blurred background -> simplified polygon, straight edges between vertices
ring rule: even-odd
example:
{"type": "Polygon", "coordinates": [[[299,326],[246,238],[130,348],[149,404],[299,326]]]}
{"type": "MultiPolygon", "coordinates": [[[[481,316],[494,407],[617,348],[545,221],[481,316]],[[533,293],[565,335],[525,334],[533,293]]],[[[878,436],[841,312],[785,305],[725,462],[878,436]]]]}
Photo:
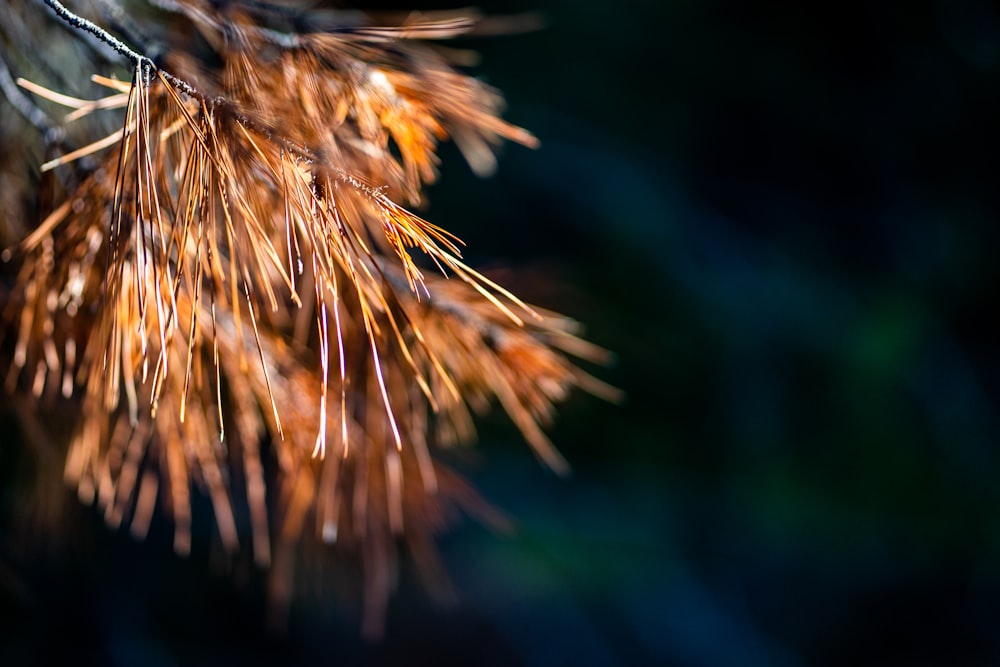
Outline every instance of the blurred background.
{"type": "MultiPolygon", "coordinates": [[[[1000,9],[985,0],[813,3],[704,0],[496,1],[477,3],[488,13],[538,11],[547,23],[541,31],[466,43],[484,55],[476,73],[506,93],[509,119],[539,135],[541,150],[506,147],[495,178],[474,178],[453,148],[444,149],[442,181],[431,190],[427,218],[463,237],[476,264],[497,269],[514,292],[585,322],[588,339],[617,353],[612,368],[590,370],[628,393],[621,406],[577,394],[564,407],[551,436],[574,468],[571,478],[558,478],[539,465],[513,427],[497,416],[482,425],[480,450],[456,465],[518,526],[511,535],[497,535],[469,520],[440,543],[460,600],[455,607],[438,607],[406,566],[382,644],[362,643],[355,610],[307,587],[293,608],[285,634],[268,633],[263,584],[251,568],[219,564],[208,525],[189,560],[174,558],[166,526],[142,543],[106,530],[96,512],[77,505],[58,480],[40,481],[41,455],[4,443],[0,456],[0,662],[41,665],[66,660],[115,665],[283,664],[656,665],[1000,665],[1000,327],[994,314],[1000,288],[1000,9]],[[22,505],[41,483],[65,500],[66,531],[25,541],[11,528],[22,505]]],[[[0,432],[22,437],[11,417],[0,432]]]]}

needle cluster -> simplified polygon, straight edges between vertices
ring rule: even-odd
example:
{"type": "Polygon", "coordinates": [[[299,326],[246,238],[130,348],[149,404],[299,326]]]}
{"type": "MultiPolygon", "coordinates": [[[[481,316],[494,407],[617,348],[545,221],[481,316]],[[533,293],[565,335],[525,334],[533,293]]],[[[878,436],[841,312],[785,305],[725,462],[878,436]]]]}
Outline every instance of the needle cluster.
{"type": "MultiPolygon", "coordinates": [[[[478,17],[467,13],[393,16],[387,26],[353,13],[314,14],[259,3],[198,0],[153,0],[164,21],[146,36],[156,59],[125,43],[137,30],[124,7],[103,0],[108,29],[53,0],[43,0],[74,33],[85,32],[132,68],[125,80],[93,76],[109,93],[86,101],[25,80],[7,97],[38,130],[69,127],[100,115],[119,118],[113,132],[68,147],[62,131],[41,168],[48,196],[38,204],[37,225],[18,219],[30,206],[0,211],[5,236],[27,233],[3,255],[11,275],[2,291],[8,390],[62,403],[75,414],[64,474],[85,502],[96,502],[110,524],[144,535],[158,509],[172,518],[177,552],[191,549],[192,492],[209,496],[222,545],[234,553],[248,540],[258,564],[266,567],[308,533],[357,555],[364,574],[367,631],[380,628],[401,548],[429,563],[432,540],[456,507],[480,508],[474,493],[436,459],[434,450],[474,439],[473,415],[499,403],[543,462],[561,473],[567,465],[543,432],[556,404],[575,386],[613,397],[613,391],[576,368],[570,355],[599,361],[604,353],[576,337],[573,321],[529,305],[463,261],[459,239],[410,211],[436,176],[438,143],[454,140],[474,170],[485,175],[495,169],[494,149],[503,139],[534,147],[533,135],[502,120],[500,95],[456,67],[463,54],[433,44],[475,30],[478,17]],[[40,110],[42,104],[70,109],[59,122],[40,110]],[[169,40],[183,26],[185,40],[169,40]]],[[[38,15],[41,5],[29,3],[21,11],[38,15]]]]}

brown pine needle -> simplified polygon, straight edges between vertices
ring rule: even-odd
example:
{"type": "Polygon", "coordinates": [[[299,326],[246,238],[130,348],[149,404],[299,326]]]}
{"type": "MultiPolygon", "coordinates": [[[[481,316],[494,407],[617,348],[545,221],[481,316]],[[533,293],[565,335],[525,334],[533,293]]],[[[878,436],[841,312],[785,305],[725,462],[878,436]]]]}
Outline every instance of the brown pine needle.
{"type": "MultiPolygon", "coordinates": [[[[500,119],[500,94],[456,69],[447,53],[424,43],[474,33],[480,18],[466,11],[395,16],[385,25],[365,20],[336,29],[291,33],[248,4],[171,0],[176,20],[204,36],[213,58],[190,53],[187,40],[171,39],[159,65],[87,27],[132,62],[132,81],[93,76],[111,95],[86,101],[19,79],[30,93],[73,110],[64,118],[83,136],[99,112],[120,116],[121,129],[102,139],[73,137],[82,147],[43,163],[66,183],[38,225],[3,260],[18,262],[16,296],[2,311],[16,337],[6,384],[44,398],[53,391],[79,400],[78,425],[69,445],[65,474],[85,502],[96,501],[110,524],[144,535],[156,510],[173,520],[175,551],[186,555],[192,548],[191,491],[207,494],[222,545],[231,553],[249,540],[257,563],[289,578],[291,545],[313,524],[319,539],[360,558],[366,596],[365,629],[379,628],[397,571],[399,548],[415,548],[414,561],[433,565],[432,541],[457,506],[488,517],[482,501],[437,459],[439,449],[474,437],[474,415],[497,404],[506,411],[538,458],[560,475],[570,467],[544,433],[559,403],[576,387],[615,401],[621,393],[575,366],[570,357],[605,363],[608,353],[580,339],[574,321],[531,306],[462,260],[462,240],[410,211],[437,176],[438,145],[452,139],[475,171],[486,173],[496,168],[495,147],[504,140],[536,147],[535,136],[500,119]]],[[[289,581],[274,581],[274,591],[291,591],[289,581]]]]}
{"type": "MultiPolygon", "coordinates": [[[[40,171],[45,172],[55,168],[72,162],[117,144],[121,141],[121,131],[116,131],[111,134],[86,146],[44,163],[40,167],[40,171]]],[[[131,133],[131,130],[126,130],[126,133],[131,133]]]]}

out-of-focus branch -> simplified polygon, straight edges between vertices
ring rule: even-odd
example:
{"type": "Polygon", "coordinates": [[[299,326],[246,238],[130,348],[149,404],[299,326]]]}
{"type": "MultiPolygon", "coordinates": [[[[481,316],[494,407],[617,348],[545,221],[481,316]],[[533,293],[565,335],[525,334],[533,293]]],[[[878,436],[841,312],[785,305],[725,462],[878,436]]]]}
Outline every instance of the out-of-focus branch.
{"type": "Polygon", "coordinates": [[[46,142],[55,142],[61,140],[64,133],[62,129],[54,124],[45,112],[31,102],[29,98],[23,94],[15,82],[4,60],[0,56],[0,90],[17,112],[21,115],[33,126],[43,134],[46,142]]]}

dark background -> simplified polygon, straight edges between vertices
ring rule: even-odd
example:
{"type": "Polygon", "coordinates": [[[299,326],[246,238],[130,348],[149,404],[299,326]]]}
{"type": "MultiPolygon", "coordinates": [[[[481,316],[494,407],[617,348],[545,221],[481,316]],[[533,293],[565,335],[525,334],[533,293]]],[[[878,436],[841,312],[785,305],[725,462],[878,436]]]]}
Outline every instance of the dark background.
{"type": "MultiPolygon", "coordinates": [[[[565,406],[551,436],[575,468],[567,480],[541,468],[514,430],[499,417],[483,425],[481,454],[463,467],[487,498],[517,520],[518,532],[504,537],[468,521],[440,544],[461,598],[457,608],[436,608],[407,567],[383,643],[367,646],[358,639],[356,615],[317,593],[300,596],[284,637],[267,634],[260,578],[239,568],[225,574],[206,544],[186,561],[172,557],[167,529],[141,544],[105,530],[95,512],[68,501],[64,534],[40,537],[33,551],[3,537],[0,561],[0,648],[21,663],[75,658],[106,665],[270,664],[779,665],[1000,665],[1000,507],[998,267],[1000,212],[1000,9],[986,0],[814,4],[721,0],[480,2],[488,12],[540,11],[548,23],[544,31],[475,42],[485,59],[475,72],[507,93],[509,119],[538,133],[541,150],[506,147],[497,177],[478,181],[450,148],[426,216],[465,239],[477,264],[512,269],[504,281],[521,295],[586,322],[589,339],[617,353],[615,366],[592,371],[628,392],[622,406],[577,394],[565,406]]],[[[4,527],[10,525],[40,466],[33,457],[5,446],[0,451],[4,527]]]]}

